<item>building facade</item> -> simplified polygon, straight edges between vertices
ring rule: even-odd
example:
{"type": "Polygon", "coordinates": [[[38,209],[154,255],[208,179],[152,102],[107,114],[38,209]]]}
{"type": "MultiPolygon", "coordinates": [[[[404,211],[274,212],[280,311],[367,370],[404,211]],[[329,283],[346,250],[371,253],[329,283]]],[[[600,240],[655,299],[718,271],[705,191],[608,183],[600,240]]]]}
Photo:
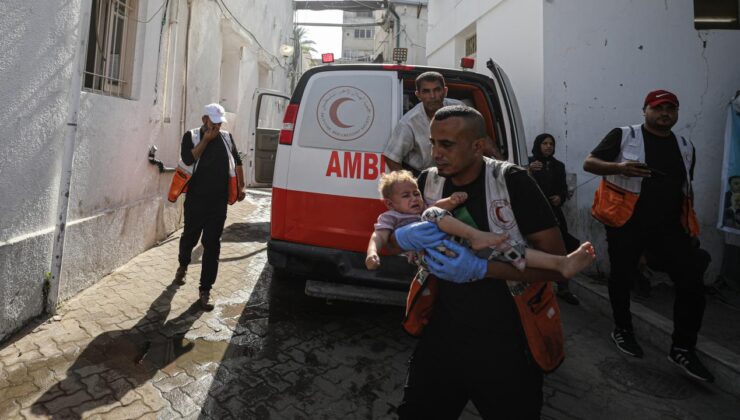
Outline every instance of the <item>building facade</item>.
{"type": "Polygon", "coordinates": [[[361,11],[343,11],[343,23],[348,26],[343,27],[342,40],[342,53],[341,62],[393,62],[393,49],[398,47],[407,49],[407,55],[406,64],[419,65],[426,65],[427,1],[393,0],[390,3],[390,10],[361,11]]]}
{"type": "Polygon", "coordinates": [[[701,243],[714,257],[707,279],[714,278],[722,258],[723,236],[715,227],[720,188],[720,165],[727,103],[740,87],[740,57],[737,53],[740,42],[740,29],[710,29],[706,22],[721,21],[717,16],[708,18],[689,0],[666,2],[637,2],[622,0],[596,4],[585,0],[565,2],[526,0],[464,0],[457,2],[429,0],[428,63],[438,66],[455,66],[461,57],[468,55],[471,37],[476,36],[476,72],[487,73],[485,61],[491,57],[506,71],[511,80],[523,117],[528,145],[540,132],[550,132],[557,138],[556,156],[566,164],[567,171],[575,174],[575,193],[566,210],[574,235],[594,241],[599,252],[597,270],[608,271],[603,227],[590,217],[590,205],[599,179],[582,171],[582,161],[611,128],[642,122],[642,103],[647,92],[656,88],[674,91],[681,101],[679,120],[673,131],[692,140],[696,146],[697,160],[694,183],[697,210],[702,228],[701,243]]]}
{"type": "Polygon", "coordinates": [[[171,204],[165,198],[172,174],[159,172],[147,159],[150,146],[158,147],[156,157],[171,167],[178,162],[181,135],[186,129],[199,126],[204,103],[219,102],[228,110],[229,127],[241,152],[249,154],[248,131],[252,93],[258,86],[286,91],[287,68],[277,49],[289,41],[292,31],[292,1],[258,0],[250,3],[197,0],[105,0],[47,1],[42,8],[20,0],[10,0],[0,3],[0,49],[6,53],[0,68],[0,98],[6,105],[0,124],[7,134],[0,157],[0,263],[0,341],[49,308],[46,301],[65,301],[180,227],[182,220],[182,202],[171,204]],[[71,143],[67,143],[69,116],[76,115],[77,125],[71,143]],[[63,253],[53,245],[61,230],[65,233],[63,253]],[[54,265],[60,267],[57,278],[51,275],[54,265]],[[83,74],[77,80],[81,88],[75,90],[75,74],[83,74]],[[64,190],[65,179],[69,179],[69,191],[64,190]],[[65,144],[72,145],[66,158],[65,144]],[[58,299],[48,296],[58,290],[58,299]]]}

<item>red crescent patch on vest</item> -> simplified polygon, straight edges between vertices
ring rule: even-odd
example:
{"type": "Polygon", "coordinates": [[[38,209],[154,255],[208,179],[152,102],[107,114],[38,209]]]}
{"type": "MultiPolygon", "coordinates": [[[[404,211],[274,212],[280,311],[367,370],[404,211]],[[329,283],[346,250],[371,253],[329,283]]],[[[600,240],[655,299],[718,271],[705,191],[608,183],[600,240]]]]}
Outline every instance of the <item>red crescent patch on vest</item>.
{"type": "Polygon", "coordinates": [[[516,220],[509,202],[504,199],[499,199],[491,202],[489,209],[490,217],[498,227],[505,230],[509,230],[516,225],[516,220]]]}

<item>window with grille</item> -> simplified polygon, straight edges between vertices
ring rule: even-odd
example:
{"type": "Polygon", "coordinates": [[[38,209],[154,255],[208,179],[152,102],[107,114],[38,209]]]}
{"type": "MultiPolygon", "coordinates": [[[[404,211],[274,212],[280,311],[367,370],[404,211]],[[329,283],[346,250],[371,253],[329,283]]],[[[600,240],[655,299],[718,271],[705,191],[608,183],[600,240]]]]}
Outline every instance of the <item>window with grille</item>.
{"type": "Polygon", "coordinates": [[[465,56],[468,57],[476,54],[477,50],[477,35],[475,34],[465,40],[465,56]]]}
{"type": "Polygon", "coordinates": [[[369,39],[374,38],[374,28],[359,28],[354,30],[354,37],[356,38],[365,39],[369,39]]]}
{"type": "Polygon", "coordinates": [[[88,42],[86,64],[84,75],[84,89],[98,93],[121,97],[130,97],[132,90],[131,82],[135,49],[136,23],[138,0],[92,0],[92,6],[88,42]]]}
{"type": "Polygon", "coordinates": [[[703,0],[694,0],[694,25],[696,30],[719,29],[740,29],[740,1],[736,0],[715,0],[711,1],[703,0]]]}

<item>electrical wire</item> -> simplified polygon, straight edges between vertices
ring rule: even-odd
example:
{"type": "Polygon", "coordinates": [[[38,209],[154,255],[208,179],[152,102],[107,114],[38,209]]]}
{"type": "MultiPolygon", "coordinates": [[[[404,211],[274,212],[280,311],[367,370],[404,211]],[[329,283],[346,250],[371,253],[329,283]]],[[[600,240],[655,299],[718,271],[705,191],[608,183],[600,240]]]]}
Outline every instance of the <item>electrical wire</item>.
{"type": "MultiPolygon", "coordinates": [[[[264,48],[255,35],[240,22],[231,11],[224,1],[225,0],[220,0],[220,2],[226,9],[233,20],[253,39],[260,49],[266,53],[271,58],[277,63],[279,67],[286,68],[280,61],[276,56],[271,53],[265,48],[264,48]]],[[[218,5],[219,0],[215,1],[218,5]]]]}
{"type": "Polygon", "coordinates": [[[131,19],[133,20],[140,23],[149,23],[165,6],[168,2],[168,0],[164,0],[158,9],[154,12],[152,16],[146,20],[141,20],[134,18],[131,19]]]}
{"type": "Polygon", "coordinates": [[[416,44],[409,36],[405,28],[406,28],[406,25],[404,25],[402,31],[401,29],[401,33],[403,33],[405,38],[411,46],[413,46],[421,48],[425,50],[426,50],[426,47],[422,45],[416,44]]]}

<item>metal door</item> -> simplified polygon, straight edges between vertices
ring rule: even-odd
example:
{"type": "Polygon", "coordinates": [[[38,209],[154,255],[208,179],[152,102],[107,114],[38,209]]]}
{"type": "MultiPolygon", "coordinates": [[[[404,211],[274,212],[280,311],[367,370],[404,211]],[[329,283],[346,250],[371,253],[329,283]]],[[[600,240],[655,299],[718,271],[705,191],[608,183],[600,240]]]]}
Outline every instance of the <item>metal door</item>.
{"type": "Polygon", "coordinates": [[[268,186],[272,184],[279,133],[281,128],[283,115],[290,98],[281,92],[260,89],[255,92],[253,107],[254,111],[250,147],[249,171],[247,182],[248,186],[268,186]]]}

